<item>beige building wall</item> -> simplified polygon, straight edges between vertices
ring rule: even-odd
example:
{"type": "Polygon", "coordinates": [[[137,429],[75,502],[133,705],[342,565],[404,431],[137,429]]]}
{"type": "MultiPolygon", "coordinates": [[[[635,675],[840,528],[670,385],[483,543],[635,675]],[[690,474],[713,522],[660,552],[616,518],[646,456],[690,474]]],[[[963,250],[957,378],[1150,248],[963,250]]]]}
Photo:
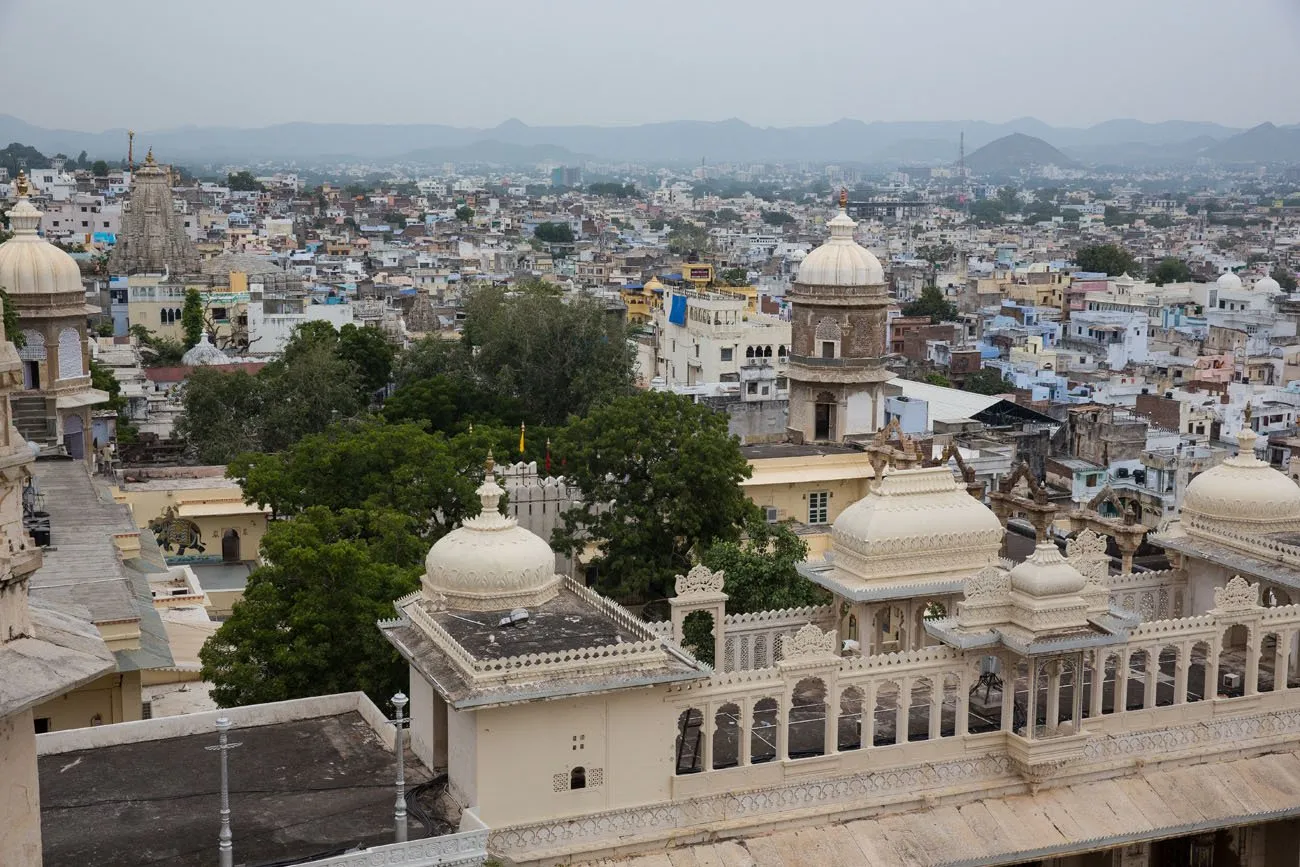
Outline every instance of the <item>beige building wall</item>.
{"type": "Polygon", "coordinates": [[[240,560],[258,560],[261,542],[268,526],[267,512],[254,505],[244,504],[240,488],[225,485],[215,487],[114,491],[114,500],[129,505],[137,528],[146,529],[150,521],[162,516],[168,507],[176,507],[179,516],[193,521],[198,525],[205,548],[202,556],[220,559],[222,555],[222,541],[226,530],[236,530],[240,535],[240,560]]]}
{"type": "Polygon", "coordinates": [[[31,715],[36,719],[49,719],[48,731],[60,731],[97,725],[139,720],[142,715],[141,674],[139,670],[107,674],[77,689],[36,706],[31,715]]]}
{"type": "Polygon", "coordinates": [[[475,792],[461,790],[461,796],[479,795],[467,802],[479,804],[479,817],[490,826],[577,815],[667,800],[672,796],[674,720],[677,711],[665,703],[662,689],[644,689],[552,702],[533,702],[467,713],[449,713],[451,781],[455,782],[459,773],[472,772],[475,792]],[[476,741],[478,767],[472,768],[457,758],[461,750],[473,750],[476,741]],[[584,769],[585,788],[570,790],[571,773],[576,766],[584,769]]]}
{"type": "Polygon", "coordinates": [[[0,861],[13,867],[42,867],[40,824],[39,784],[33,714],[31,709],[0,719],[0,767],[6,770],[0,778],[0,855],[0,861]]]}
{"type": "Polygon", "coordinates": [[[867,494],[873,471],[866,453],[767,458],[751,460],[752,477],[741,482],[747,497],[758,506],[776,508],[776,521],[792,520],[802,524],[810,524],[809,503],[810,494],[827,493],[827,525],[833,522],[843,510],[867,494]]]}

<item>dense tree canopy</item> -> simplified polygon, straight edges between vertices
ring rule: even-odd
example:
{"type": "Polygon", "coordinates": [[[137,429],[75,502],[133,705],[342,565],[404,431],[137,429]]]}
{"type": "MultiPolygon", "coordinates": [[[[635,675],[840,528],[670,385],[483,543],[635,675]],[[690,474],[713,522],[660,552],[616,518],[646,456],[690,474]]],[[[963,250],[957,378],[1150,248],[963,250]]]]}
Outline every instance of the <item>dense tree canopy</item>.
{"type": "Polygon", "coordinates": [[[204,305],[200,294],[197,288],[191,287],[186,290],[181,319],[184,336],[184,344],[186,349],[192,348],[202,340],[204,328],[204,305]]]}
{"type": "Polygon", "coordinates": [[[711,570],[725,572],[724,590],[728,595],[727,610],[731,613],[744,613],[823,604],[830,601],[829,593],[798,575],[795,566],[807,558],[807,544],[786,524],[768,524],[758,519],[746,523],[743,540],[725,539],[710,545],[700,561],[711,570]]]}
{"type": "Polygon", "coordinates": [[[901,312],[906,316],[929,316],[932,323],[956,320],[958,313],[957,306],[946,298],[942,290],[935,286],[925,286],[919,298],[904,305],[901,312]]]}
{"type": "Polygon", "coordinates": [[[1190,268],[1184,260],[1174,257],[1166,257],[1160,261],[1151,273],[1151,279],[1157,285],[1190,281],[1192,277],[1190,268]]]}
{"type": "Polygon", "coordinates": [[[614,182],[597,182],[587,185],[587,192],[593,195],[621,198],[638,198],[639,194],[635,184],[622,184],[614,182]]]}
{"type": "Polygon", "coordinates": [[[1006,393],[1012,389],[1010,385],[1003,377],[1000,371],[994,368],[985,367],[967,376],[962,385],[963,390],[985,395],[994,395],[1006,393]]]}
{"type": "Polygon", "coordinates": [[[1117,276],[1127,273],[1136,276],[1139,270],[1132,254],[1115,244],[1106,244],[1082,247],[1076,252],[1075,261],[1080,271],[1102,273],[1112,276],[1117,276]]]}
{"type": "Polygon", "coordinates": [[[571,226],[567,223],[555,222],[543,222],[535,228],[534,235],[538,240],[547,243],[573,244],[575,239],[571,226]]]}
{"type": "Polygon", "coordinates": [[[233,191],[261,191],[265,189],[263,185],[247,170],[227,174],[226,185],[233,191]]]}
{"type": "Polygon", "coordinates": [[[763,222],[771,226],[782,227],[796,222],[795,218],[787,212],[779,210],[764,210],[761,215],[763,222]]]}
{"type": "Polygon", "coordinates": [[[375,627],[376,620],[393,616],[392,601],[416,589],[424,547],[410,530],[410,518],[401,512],[369,508],[333,512],[317,505],[287,521],[273,522],[262,544],[263,565],[253,572],[241,601],[235,603],[232,614],[200,650],[203,679],[213,684],[212,696],[222,708],[356,690],[363,690],[378,704],[406,685],[408,670],[398,654],[375,627]]]}
{"type": "Polygon", "coordinates": [[[592,543],[598,552],[592,563],[598,571],[600,588],[619,599],[657,599],[668,595],[675,575],[690,568],[693,559],[720,540],[734,540],[755,511],[739,484],[751,471],[739,448],[739,441],[727,433],[727,417],[680,395],[645,391],[593,409],[585,418],[577,419],[559,435],[555,448],[566,462],[566,475],[583,492],[585,503],[567,511],[565,528],[556,530],[551,543],[556,550],[576,553],[592,543]]]}
{"type": "Polygon", "coordinates": [[[1294,292],[1297,288],[1297,279],[1295,273],[1287,268],[1279,266],[1273,269],[1270,276],[1277,281],[1282,289],[1288,292],[1294,292]]]}

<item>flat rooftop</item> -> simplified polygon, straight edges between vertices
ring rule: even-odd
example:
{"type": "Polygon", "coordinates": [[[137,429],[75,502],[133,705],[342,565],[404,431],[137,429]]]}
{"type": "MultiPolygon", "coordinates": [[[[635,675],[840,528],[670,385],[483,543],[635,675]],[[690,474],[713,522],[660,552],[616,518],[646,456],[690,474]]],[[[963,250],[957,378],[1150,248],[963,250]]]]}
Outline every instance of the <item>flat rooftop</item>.
{"type": "Polygon", "coordinates": [[[561,590],[555,598],[541,605],[528,608],[529,616],[527,623],[517,626],[499,626],[500,619],[510,614],[510,610],[491,612],[442,611],[433,614],[433,619],[449,633],[459,645],[477,659],[489,659],[537,653],[545,653],[643,641],[647,637],[620,626],[611,618],[586,603],[569,590],[561,590]]]}
{"type": "MultiPolygon", "coordinates": [[[[200,734],[101,746],[39,757],[44,867],[137,867],[150,864],[209,866],[216,863],[220,805],[218,756],[204,748],[218,743],[215,729],[200,734]]],[[[394,756],[357,710],[266,725],[230,728],[229,739],[242,745],[229,753],[231,819],[236,864],[255,865],[339,854],[358,845],[375,846],[393,842],[394,756]]],[[[408,791],[432,775],[408,752],[405,763],[408,791]]],[[[409,833],[414,841],[427,833],[422,825],[412,818],[409,833]]]]}
{"type": "Polygon", "coordinates": [[[742,456],[749,460],[780,458],[808,457],[826,455],[863,454],[863,449],[835,444],[817,443],[798,444],[794,443],[764,443],[741,446],[742,456]]]}

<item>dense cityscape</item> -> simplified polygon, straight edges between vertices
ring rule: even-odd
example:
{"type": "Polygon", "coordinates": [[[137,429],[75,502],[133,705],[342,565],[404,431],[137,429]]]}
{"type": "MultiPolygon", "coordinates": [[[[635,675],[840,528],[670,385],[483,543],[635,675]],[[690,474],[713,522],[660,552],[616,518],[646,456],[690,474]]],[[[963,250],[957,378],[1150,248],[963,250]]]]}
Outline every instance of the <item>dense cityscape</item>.
{"type": "Polygon", "coordinates": [[[738,120],[484,125],[350,120],[184,125],[88,132],[28,117],[18,101],[0,120],[0,410],[0,865],[574,865],[1264,867],[1300,864],[1300,564],[1300,129],[1285,115],[1262,122],[841,121],[767,126],[738,120]]]}

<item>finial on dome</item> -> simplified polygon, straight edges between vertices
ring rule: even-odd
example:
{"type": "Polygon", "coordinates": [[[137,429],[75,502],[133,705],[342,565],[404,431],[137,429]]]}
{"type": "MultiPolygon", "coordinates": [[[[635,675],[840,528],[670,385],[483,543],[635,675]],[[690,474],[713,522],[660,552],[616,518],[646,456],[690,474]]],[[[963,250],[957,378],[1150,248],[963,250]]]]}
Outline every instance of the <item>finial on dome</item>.
{"type": "Polygon", "coordinates": [[[842,186],[839,197],[839,206],[841,210],[847,210],[848,196],[847,188],[842,186]]]}
{"type": "Polygon", "coordinates": [[[489,449],[485,464],[485,473],[488,478],[492,478],[494,475],[494,471],[495,465],[493,453],[491,449],[489,449]]]}
{"type": "Polygon", "coordinates": [[[20,169],[15,182],[16,192],[18,197],[23,198],[28,196],[30,192],[30,185],[24,169],[20,169]]]}
{"type": "Polygon", "coordinates": [[[145,162],[146,165],[155,165],[156,163],[152,150],[151,145],[147,152],[145,162]]]}

